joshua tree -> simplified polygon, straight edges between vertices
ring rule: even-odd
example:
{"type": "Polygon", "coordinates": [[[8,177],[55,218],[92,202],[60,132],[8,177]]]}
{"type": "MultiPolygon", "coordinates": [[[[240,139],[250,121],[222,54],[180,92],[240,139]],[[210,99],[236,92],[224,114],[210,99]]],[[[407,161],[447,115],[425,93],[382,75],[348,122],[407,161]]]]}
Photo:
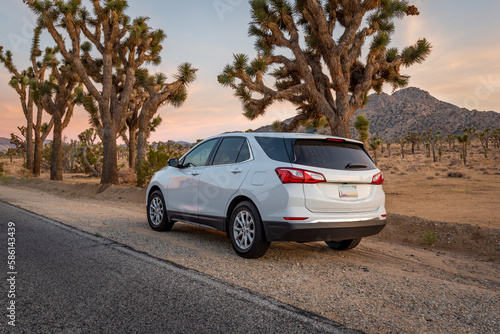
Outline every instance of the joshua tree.
{"type": "Polygon", "coordinates": [[[125,124],[130,112],[128,108],[134,88],[136,70],[145,63],[159,64],[160,60],[161,43],[165,37],[165,33],[160,30],[153,31],[146,23],[147,18],[141,17],[131,20],[125,13],[127,0],[92,0],[93,17],[80,1],[58,1],[22,0],[32,9],[54,40],[63,57],[72,65],[98,109],[98,118],[101,124],[103,148],[103,168],[101,182],[103,186],[118,183],[116,141],[117,135],[125,124]],[[95,53],[90,51],[95,46],[95,53]]]}
{"type": "Polygon", "coordinates": [[[439,131],[435,134],[433,134],[433,131],[431,127],[428,132],[424,132],[421,137],[425,140],[427,149],[427,157],[430,158],[430,154],[432,150],[433,163],[437,161],[435,150],[436,148],[436,144],[440,139],[440,135],[441,131],[439,131]]]}
{"type": "Polygon", "coordinates": [[[461,145],[462,143],[462,157],[464,164],[465,165],[466,165],[467,159],[467,148],[469,141],[469,136],[468,134],[464,134],[463,136],[458,135],[456,136],[457,140],[461,145]]]}
{"type": "Polygon", "coordinates": [[[492,129],[489,127],[484,130],[485,136],[485,147],[488,151],[489,147],[489,137],[492,129]]]}
{"type": "Polygon", "coordinates": [[[372,150],[373,150],[374,155],[374,159],[376,166],[378,163],[378,150],[381,145],[382,145],[383,141],[380,137],[376,136],[372,136],[369,141],[369,145],[372,150]]]}
{"type": "Polygon", "coordinates": [[[415,146],[419,143],[421,139],[417,132],[408,132],[407,138],[406,138],[408,143],[409,141],[411,144],[411,150],[412,154],[415,154],[415,146]]]}
{"type": "Polygon", "coordinates": [[[40,176],[41,155],[43,144],[48,135],[52,129],[52,118],[48,124],[42,121],[44,107],[34,97],[36,87],[45,80],[45,74],[48,64],[47,59],[51,57],[46,51],[44,56],[39,47],[41,27],[34,28],[34,33],[30,55],[31,66],[25,70],[19,71],[13,63],[12,58],[12,54],[9,50],[2,54],[2,47],[0,47],[0,60],[12,75],[10,84],[16,91],[20,97],[23,112],[27,121],[27,130],[26,134],[27,144],[27,169],[33,172],[35,176],[40,176]],[[34,114],[34,106],[37,109],[35,122],[33,122],[34,114]],[[42,60],[38,60],[42,56],[42,60]]]}
{"type": "Polygon", "coordinates": [[[256,38],[257,57],[251,61],[245,54],[234,54],[234,62],[224,68],[217,80],[223,85],[231,87],[242,102],[245,116],[252,120],[265,113],[268,107],[277,101],[289,101],[297,108],[298,114],[289,125],[281,124],[282,131],[293,131],[304,121],[326,117],[333,135],[350,138],[350,120],[355,111],[367,104],[367,95],[371,88],[380,93],[385,82],[396,88],[407,86],[409,77],[400,73],[400,68],[423,62],[430,52],[431,44],[424,38],[399,52],[397,48],[388,48],[390,36],[394,31],[394,20],[409,15],[418,15],[418,10],[405,1],[393,0],[338,1],[330,0],[297,0],[293,2],[284,0],[251,0],[252,21],[248,34],[256,38]],[[362,62],[361,53],[367,39],[372,39],[365,58],[362,62]],[[264,77],[268,73],[274,80],[275,88],[266,85],[264,77]],[[284,48],[286,52],[282,54],[277,53],[284,48]]]}
{"type": "MultiPolygon", "coordinates": [[[[488,142],[488,136],[486,132],[487,131],[482,131],[478,133],[476,133],[476,134],[478,138],[479,139],[484,151],[485,158],[488,158],[488,145],[487,140],[488,142]]],[[[490,130],[489,128],[488,130],[490,130]]]]}
{"type": "Polygon", "coordinates": [[[91,164],[88,159],[87,153],[89,149],[93,151],[94,146],[97,136],[97,131],[93,128],[89,128],[78,135],[79,140],[81,144],[82,161],[84,165],[91,173],[93,175],[97,177],[101,177],[101,173],[96,167],[97,162],[91,164]]]}
{"type": "Polygon", "coordinates": [[[196,79],[196,73],[197,69],[192,68],[191,64],[185,63],[178,67],[178,72],[173,76],[176,80],[170,83],[166,83],[166,76],[160,73],[150,76],[147,71],[137,72],[137,80],[140,86],[142,86],[147,96],[140,110],[138,118],[139,122],[137,148],[137,161],[136,166],[141,164],[146,157],[147,139],[150,133],[151,123],[160,106],[167,104],[177,107],[181,106],[187,97],[187,85],[196,79]]]}
{"type": "MultiPolygon", "coordinates": [[[[11,164],[12,162],[12,156],[17,155],[21,155],[23,156],[25,160],[24,160],[26,163],[26,155],[25,155],[27,147],[27,143],[25,139],[24,141],[20,136],[16,135],[13,133],[11,133],[10,145],[11,144],[15,146],[15,148],[9,148],[9,150],[12,154],[10,156],[11,164]]],[[[22,126],[17,128],[20,132],[22,136],[26,138],[27,130],[26,132],[26,127],[22,126]]]]}
{"type": "Polygon", "coordinates": [[[356,120],[354,124],[355,129],[358,131],[359,136],[359,140],[366,144],[368,140],[369,136],[369,129],[370,121],[366,118],[367,117],[363,114],[356,116],[356,120]]]}
{"type": "Polygon", "coordinates": [[[493,143],[495,148],[500,148],[500,128],[498,128],[493,130],[491,135],[491,139],[493,143]]]}
{"type": "Polygon", "coordinates": [[[449,147],[450,150],[455,147],[455,143],[456,139],[455,134],[454,136],[451,132],[446,138],[445,141],[448,143],[449,147]]]}
{"type": "Polygon", "coordinates": [[[401,150],[401,154],[403,160],[404,158],[404,152],[405,146],[407,143],[407,142],[406,138],[400,138],[399,137],[398,142],[400,144],[401,150]]]}
{"type": "Polygon", "coordinates": [[[48,81],[38,85],[35,94],[35,100],[38,100],[46,111],[51,115],[54,126],[50,170],[50,180],[63,180],[63,139],[62,132],[67,126],[73,114],[74,106],[76,102],[76,97],[82,88],[77,86],[79,78],[75,73],[70,63],[66,62],[60,63],[53,52],[49,50],[45,60],[50,63],[51,74],[48,81]]]}
{"type": "Polygon", "coordinates": [[[41,152],[41,145],[44,142],[41,139],[42,115],[43,111],[39,104],[37,107],[37,122],[33,124],[33,112],[34,108],[33,89],[33,85],[43,80],[46,68],[46,64],[39,62],[37,58],[43,54],[39,49],[39,43],[41,31],[39,28],[35,28],[30,55],[31,66],[25,70],[19,71],[14,64],[12,59],[13,55],[11,51],[7,50],[4,55],[3,49],[0,45],[0,60],[12,75],[10,85],[15,89],[19,96],[24,115],[27,121],[26,142],[26,153],[27,169],[35,173],[35,175],[39,175],[39,168],[40,160],[38,155],[38,168],[35,162],[37,159],[37,153],[41,152]],[[33,143],[33,130],[35,130],[35,143],[33,143]],[[34,144],[36,148],[34,151],[34,144]]]}
{"type": "Polygon", "coordinates": [[[476,132],[476,128],[471,126],[467,128],[467,127],[462,130],[464,133],[468,135],[468,141],[467,143],[469,147],[471,144],[472,137],[476,132]]]}
{"type": "Polygon", "coordinates": [[[391,144],[392,144],[390,140],[386,140],[386,143],[388,152],[388,156],[390,159],[391,155],[391,144]]]}
{"type": "Polygon", "coordinates": [[[12,54],[9,50],[3,53],[3,47],[0,47],[0,60],[12,75],[12,77],[9,83],[11,87],[13,87],[19,96],[23,112],[27,122],[26,143],[26,153],[27,169],[32,170],[33,168],[33,102],[29,84],[30,80],[33,76],[33,72],[28,69],[27,70],[19,71],[12,61],[12,54]]]}

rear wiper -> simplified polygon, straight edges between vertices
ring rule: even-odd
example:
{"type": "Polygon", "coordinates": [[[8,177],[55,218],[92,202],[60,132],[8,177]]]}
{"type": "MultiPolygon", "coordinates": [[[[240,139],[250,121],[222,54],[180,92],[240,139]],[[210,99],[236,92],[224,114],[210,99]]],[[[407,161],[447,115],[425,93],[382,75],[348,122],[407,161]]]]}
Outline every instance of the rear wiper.
{"type": "Polygon", "coordinates": [[[352,169],[365,168],[369,167],[367,165],[355,163],[348,163],[345,167],[345,169],[352,169]]]}

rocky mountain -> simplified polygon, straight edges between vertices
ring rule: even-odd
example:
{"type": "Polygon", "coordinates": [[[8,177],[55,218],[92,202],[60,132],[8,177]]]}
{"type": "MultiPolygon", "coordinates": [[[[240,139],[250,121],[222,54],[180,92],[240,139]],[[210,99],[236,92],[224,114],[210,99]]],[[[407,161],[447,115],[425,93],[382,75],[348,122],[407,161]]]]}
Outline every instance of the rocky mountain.
{"type": "Polygon", "coordinates": [[[14,147],[14,145],[10,144],[10,138],[8,138],[0,137],[0,152],[5,152],[9,149],[8,148],[14,147]]]}
{"type": "MultiPolygon", "coordinates": [[[[357,115],[363,113],[370,122],[370,133],[375,134],[383,138],[394,139],[406,135],[409,131],[421,133],[431,128],[435,131],[441,130],[444,135],[451,133],[461,134],[464,127],[473,127],[479,130],[483,130],[489,127],[494,128],[500,128],[500,113],[492,111],[484,111],[470,110],[436,99],[427,92],[417,88],[411,87],[396,92],[390,95],[383,93],[379,95],[375,94],[370,95],[370,100],[366,107],[357,111],[351,121],[352,125],[357,115]]],[[[356,134],[353,125],[350,133],[356,134]]]]}
{"type": "MultiPolygon", "coordinates": [[[[379,136],[385,139],[395,139],[405,135],[409,132],[418,132],[419,134],[432,128],[436,132],[440,130],[444,136],[450,133],[461,134],[464,127],[474,127],[479,130],[483,130],[489,127],[494,128],[500,128],[500,113],[492,111],[484,111],[470,110],[436,99],[427,92],[417,88],[411,87],[396,92],[391,95],[383,93],[379,95],[373,94],[369,96],[369,102],[364,109],[357,110],[351,121],[351,133],[353,138],[358,137],[353,125],[357,115],[364,114],[370,122],[370,134],[379,136]]],[[[269,125],[255,130],[265,132],[272,131],[269,125]]]]}

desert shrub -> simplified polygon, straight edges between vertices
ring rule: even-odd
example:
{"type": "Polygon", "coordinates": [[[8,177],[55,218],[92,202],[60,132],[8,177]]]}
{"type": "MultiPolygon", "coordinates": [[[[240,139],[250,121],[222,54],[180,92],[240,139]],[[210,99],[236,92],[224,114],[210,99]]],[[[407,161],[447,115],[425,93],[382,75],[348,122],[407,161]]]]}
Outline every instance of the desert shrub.
{"type": "Polygon", "coordinates": [[[50,144],[44,144],[42,148],[41,155],[41,166],[43,169],[47,169],[50,168],[51,161],[52,155],[52,142],[48,143],[50,144]]]}
{"type": "Polygon", "coordinates": [[[177,143],[173,141],[169,141],[165,143],[164,142],[152,143],[149,147],[146,158],[137,168],[137,186],[143,187],[148,184],[154,173],[166,166],[169,159],[181,157],[189,148],[188,146],[177,143]]]}
{"type": "Polygon", "coordinates": [[[124,167],[119,169],[118,174],[120,184],[136,184],[137,180],[137,177],[135,172],[134,169],[128,167],[124,167]]]}
{"type": "Polygon", "coordinates": [[[0,162],[0,173],[3,173],[4,171],[4,163],[2,162],[0,162]]]}
{"type": "Polygon", "coordinates": [[[453,178],[463,178],[464,176],[464,174],[460,172],[448,172],[448,177],[453,178]]]}
{"type": "Polygon", "coordinates": [[[33,172],[25,168],[21,168],[17,173],[17,175],[21,178],[25,179],[33,177],[33,172]]]}
{"type": "Polygon", "coordinates": [[[423,239],[425,243],[430,245],[436,241],[438,237],[438,232],[428,231],[423,234],[423,239]]]}

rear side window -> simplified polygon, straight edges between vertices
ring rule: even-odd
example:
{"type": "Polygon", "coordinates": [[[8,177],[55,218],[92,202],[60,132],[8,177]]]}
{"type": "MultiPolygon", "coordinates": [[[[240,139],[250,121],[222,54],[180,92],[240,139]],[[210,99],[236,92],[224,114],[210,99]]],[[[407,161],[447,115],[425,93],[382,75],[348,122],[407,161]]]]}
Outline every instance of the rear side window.
{"type": "Polygon", "coordinates": [[[237,163],[242,162],[249,160],[251,156],[250,153],[249,147],[247,141],[245,140],[242,146],[236,161],[237,163]]]}
{"type": "Polygon", "coordinates": [[[290,158],[287,152],[283,138],[265,137],[255,137],[255,138],[266,154],[270,158],[277,161],[286,162],[290,162],[290,158]]]}
{"type": "Polygon", "coordinates": [[[250,157],[248,146],[245,138],[232,137],[228,137],[223,139],[218,149],[213,161],[212,165],[231,164],[237,162],[241,162],[249,159],[250,157]]]}
{"type": "Polygon", "coordinates": [[[316,167],[342,170],[346,169],[361,170],[368,170],[376,168],[371,159],[361,146],[354,143],[344,142],[338,142],[322,140],[297,139],[294,144],[293,148],[295,156],[293,163],[316,167]]]}

